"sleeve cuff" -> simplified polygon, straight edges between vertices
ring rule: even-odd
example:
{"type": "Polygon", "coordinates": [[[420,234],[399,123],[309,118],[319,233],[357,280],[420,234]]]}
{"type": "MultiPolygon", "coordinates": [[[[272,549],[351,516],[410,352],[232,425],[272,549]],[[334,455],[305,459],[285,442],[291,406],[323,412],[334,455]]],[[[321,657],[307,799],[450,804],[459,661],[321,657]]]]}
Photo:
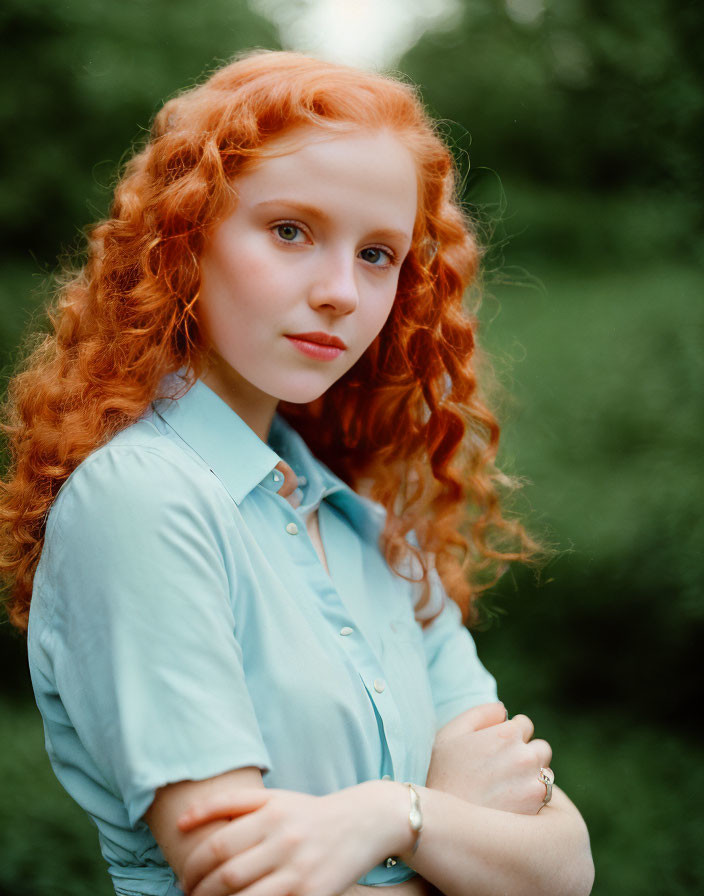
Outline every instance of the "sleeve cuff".
{"type": "Polygon", "coordinates": [[[158,779],[135,785],[130,794],[126,795],[125,802],[130,826],[134,829],[152,804],[157,790],[165,785],[186,780],[199,781],[240,768],[252,766],[260,768],[263,774],[271,770],[271,761],[267,751],[256,753],[246,754],[236,757],[230,752],[209,755],[186,766],[176,767],[160,775],[158,779]]]}

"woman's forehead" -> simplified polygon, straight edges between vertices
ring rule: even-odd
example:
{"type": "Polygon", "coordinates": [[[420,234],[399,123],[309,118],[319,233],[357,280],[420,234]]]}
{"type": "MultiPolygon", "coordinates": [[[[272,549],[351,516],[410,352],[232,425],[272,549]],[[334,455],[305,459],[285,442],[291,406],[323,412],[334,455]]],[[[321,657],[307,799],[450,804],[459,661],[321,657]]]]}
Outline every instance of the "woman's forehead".
{"type": "Polygon", "coordinates": [[[319,129],[309,128],[310,139],[298,133],[294,142],[281,143],[275,155],[267,156],[235,177],[233,185],[238,195],[250,206],[272,204],[311,205],[322,204],[333,215],[337,208],[356,208],[382,211],[389,229],[394,228],[410,233],[417,209],[417,175],[415,162],[409,150],[390,132],[358,129],[352,133],[320,136],[319,129]]]}
{"type": "Polygon", "coordinates": [[[311,124],[298,124],[269,138],[258,147],[256,154],[247,159],[239,169],[240,174],[255,169],[264,161],[271,158],[277,158],[295,153],[309,146],[321,146],[342,140],[360,140],[377,137],[383,135],[404,147],[412,154],[401,134],[389,127],[367,125],[353,122],[333,121],[330,125],[322,126],[311,124]]]}

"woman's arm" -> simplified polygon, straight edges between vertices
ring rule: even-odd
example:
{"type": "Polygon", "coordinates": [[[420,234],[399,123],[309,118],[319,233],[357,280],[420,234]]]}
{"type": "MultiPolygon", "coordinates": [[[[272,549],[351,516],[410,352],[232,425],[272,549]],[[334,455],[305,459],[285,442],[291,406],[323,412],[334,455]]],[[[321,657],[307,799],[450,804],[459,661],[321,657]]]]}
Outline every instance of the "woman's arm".
{"type": "Polygon", "coordinates": [[[144,817],[166,860],[178,878],[182,880],[184,867],[188,857],[198,845],[227,824],[227,820],[220,818],[186,832],[177,827],[177,820],[194,802],[198,803],[223,793],[235,793],[242,787],[255,790],[264,789],[261,771],[255,767],[243,767],[210,778],[197,781],[187,780],[169,784],[158,789],[151,805],[144,817]]]}
{"type": "MultiPolygon", "coordinates": [[[[264,789],[261,772],[254,767],[236,769],[211,778],[198,781],[183,781],[167,785],[159,789],[151,806],[144,817],[164,856],[179,880],[183,880],[185,868],[189,857],[200,843],[207,840],[206,850],[218,843],[212,839],[212,835],[226,826],[229,821],[225,818],[218,818],[208,823],[203,823],[184,833],[177,825],[177,819],[194,803],[199,804],[212,799],[215,795],[233,794],[240,788],[264,789]]],[[[407,881],[384,888],[384,896],[433,896],[433,888],[421,877],[417,875],[407,881]]],[[[367,896],[373,888],[353,883],[343,892],[341,896],[367,896]]],[[[233,857],[229,854],[221,854],[219,866],[233,857]]]]}
{"type": "Polygon", "coordinates": [[[552,750],[545,740],[532,740],[533,723],[523,714],[508,720],[503,704],[495,703],[475,707],[457,716],[437,733],[425,788],[419,788],[424,815],[428,817],[416,855],[405,861],[448,896],[501,892],[555,894],[590,893],[594,874],[587,829],[577,809],[558,787],[554,787],[551,803],[544,807],[545,787],[538,779],[539,768],[550,765],[552,750]],[[469,850],[462,846],[468,835],[472,843],[469,850]],[[453,858],[452,843],[459,855],[453,858]]]}
{"type": "Polygon", "coordinates": [[[591,891],[593,870],[586,828],[575,808],[561,791],[556,791],[552,804],[533,817],[478,806],[444,792],[418,786],[424,820],[420,844],[414,857],[409,854],[414,838],[408,819],[408,787],[396,781],[369,781],[320,798],[290,791],[268,790],[259,809],[248,808],[261,791],[222,793],[195,807],[179,822],[183,830],[191,830],[219,818],[233,819],[195,848],[185,864],[185,890],[192,896],[229,896],[235,892],[253,896],[285,896],[292,891],[302,896],[332,896],[349,888],[360,874],[387,855],[397,855],[446,896],[495,896],[499,893],[520,896],[581,896],[591,891]]]}
{"type": "MultiPolygon", "coordinates": [[[[530,741],[533,725],[524,715],[507,722],[502,704],[492,704],[467,711],[444,727],[436,740],[430,776],[440,789],[418,786],[425,820],[421,843],[414,857],[404,858],[413,840],[408,822],[408,790],[400,782],[372,781],[320,799],[335,804],[336,818],[328,813],[326,827],[333,824],[364,826],[374,845],[384,844],[390,855],[398,854],[420,874],[415,883],[437,888],[448,896],[478,896],[497,893],[534,894],[587,894],[591,889],[594,873],[586,827],[574,805],[556,787],[551,805],[541,808],[546,787],[537,780],[538,767],[549,764],[550,748],[544,741],[530,741]]],[[[216,836],[194,850],[186,870],[195,895],[244,891],[249,896],[280,896],[274,876],[258,881],[246,852],[246,837],[242,819],[235,819],[216,836]],[[248,870],[238,886],[210,889],[227,864],[234,883],[243,868],[248,870]],[[232,857],[226,864],[214,860],[213,844],[218,853],[232,857]]],[[[234,794],[221,791],[218,796],[196,804],[183,829],[194,830],[216,818],[233,817],[245,811],[234,794]]],[[[298,825],[308,816],[312,824],[298,831],[305,841],[305,831],[315,831],[314,818],[323,808],[305,794],[288,794],[283,814],[298,825]]],[[[350,843],[346,835],[333,850],[315,855],[315,844],[308,844],[310,868],[343,866],[350,843]]],[[[333,879],[314,879],[318,889],[306,889],[312,878],[298,877],[298,892],[332,894],[345,888],[335,888],[333,879]]],[[[286,861],[278,865],[286,873],[286,861]]]]}
{"type": "Polygon", "coordinates": [[[416,854],[403,860],[447,896],[492,896],[498,893],[543,896],[580,896],[591,892],[594,872],[586,826],[574,806],[559,789],[554,789],[552,802],[535,816],[523,815],[478,806],[447,793],[418,786],[424,822],[421,838],[416,854]]]}

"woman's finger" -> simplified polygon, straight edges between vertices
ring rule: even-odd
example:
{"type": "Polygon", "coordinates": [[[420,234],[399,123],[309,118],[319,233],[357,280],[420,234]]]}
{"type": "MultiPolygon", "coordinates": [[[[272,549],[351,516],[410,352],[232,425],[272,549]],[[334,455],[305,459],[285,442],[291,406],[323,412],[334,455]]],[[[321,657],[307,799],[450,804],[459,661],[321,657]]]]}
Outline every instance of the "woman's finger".
{"type": "MultiPolygon", "coordinates": [[[[297,881],[290,871],[280,870],[265,876],[260,879],[236,894],[236,896],[286,896],[297,891],[297,881]]],[[[234,893],[228,893],[227,896],[234,896],[234,893]]]]}
{"type": "Polygon", "coordinates": [[[531,746],[535,751],[539,767],[549,768],[552,760],[552,749],[549,743],[542,739],[536,739],[531,741],[531,746]]]}
{"type": "Polygon", "coordinates": [[[182,887],[186,893],[200,892],[200,883],[215,871],[235,857],[245,854],[264,840],[266,832],[263,822],[255,813],[246,817],[237,819],[217,829],[207,836],[191,851],[184,865],[181,881],[182,887]]]}
{"type": "Polygon", "coordinates": [[[530,718],[523,714],[519,714],[510,719],[510,724],[511,724],[519,728],[522,738],[525,743],[528,743],[533,735],[534,731],[534,725],[530,718]]]}
{"type": "Polygon", "coordinates": [[[273,789],[267,788],[242,788],[235,791],[226,791],[214,793],[195,802],[180,816],[177,823],[180,830],[186,832],[201,824],[221,818],[228,818],[250,812],[260,807],[270,799],[273,793],[273,789]]]}
{"type": "Polygon", "coordinates": [[[231,896],[257,881],[268,876],[278,868],[281,860],[276,844],[269,841],[264,841],[230,859],[213,870],[190,892],[188,896],[231,896]]]}
{"type": "Polygon", "coordinates": [[[467,722],[470,724],[472,730],[481,730],[502,723],[507,718],[507,712],[502,702],[495,702],[494,703],[482,704],[472,708],[465,713],[467,722]]]}
{"type": "Polygon", "coordinates": [[[493,702],[472,707],[464,711],[445,724],[436,734],[436,741],[441,741],[447,737],[458,737],[496,725],[505,721],[507,717],[507,712],[502,702],[493,702]]]}

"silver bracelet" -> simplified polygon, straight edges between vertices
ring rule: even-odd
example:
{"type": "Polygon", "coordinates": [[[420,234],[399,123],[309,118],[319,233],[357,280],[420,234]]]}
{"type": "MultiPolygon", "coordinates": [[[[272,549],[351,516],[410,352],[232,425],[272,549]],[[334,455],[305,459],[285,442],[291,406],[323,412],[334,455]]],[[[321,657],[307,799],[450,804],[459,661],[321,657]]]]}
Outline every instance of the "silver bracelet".
{"type": "MultiPolygon", "coordinates": [[[[409,788],[410,801],[409,822],[412,830],[417,834],[410,854],[414,855],[417,850],[423,825],[423,821],[419,796],[411,782],[404,782],[409,788]]],[[[393,867],[400,860],[398,856],[393,857],[388,857],[385,861],[386,868],[393,867]]]]}

